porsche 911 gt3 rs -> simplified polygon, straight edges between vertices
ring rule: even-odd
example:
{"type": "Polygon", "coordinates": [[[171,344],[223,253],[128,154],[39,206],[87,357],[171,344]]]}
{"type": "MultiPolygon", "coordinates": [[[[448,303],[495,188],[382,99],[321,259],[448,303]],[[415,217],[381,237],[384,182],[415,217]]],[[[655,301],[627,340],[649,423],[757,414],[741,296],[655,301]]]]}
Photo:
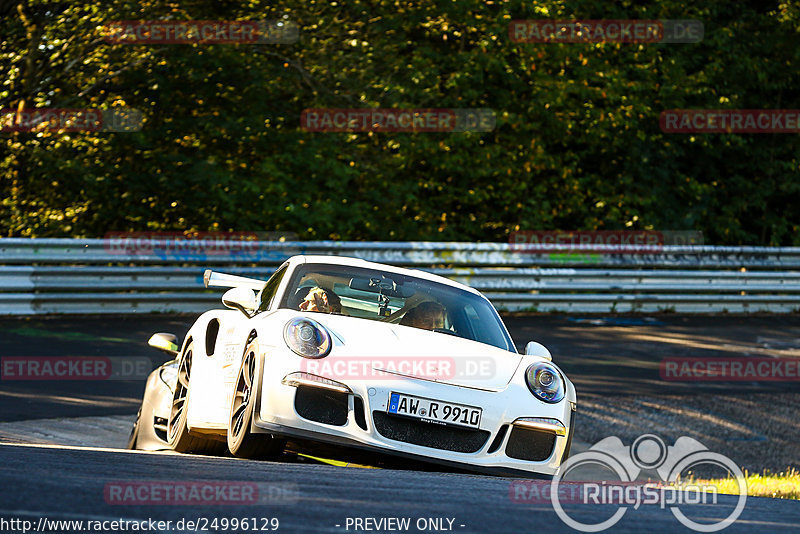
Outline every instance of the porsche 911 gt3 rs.
{"type": "Polygon", "coordinates": [[[228,309],[207,311],[196,320],[179,349],[175,335],[155,333],[149,344],[176,357],[151,373],[129,444],[130,448],[157,449],[170,448],[180,452],[214,453],[228,451],[238,457],[265,458],[279,454],[288,441],[337,445],[476,471],[551,477],[569,454],[576,403],[575,387],[554,363],[546,347],[531,341],[520,355],[496,310],[480,291],[423,271],[395,267],[352,258],[325,256],[296,256],[289,259],[266,281],[207,271],[204,276],[205,287],[230,287],[221,300],[228,309]]]}

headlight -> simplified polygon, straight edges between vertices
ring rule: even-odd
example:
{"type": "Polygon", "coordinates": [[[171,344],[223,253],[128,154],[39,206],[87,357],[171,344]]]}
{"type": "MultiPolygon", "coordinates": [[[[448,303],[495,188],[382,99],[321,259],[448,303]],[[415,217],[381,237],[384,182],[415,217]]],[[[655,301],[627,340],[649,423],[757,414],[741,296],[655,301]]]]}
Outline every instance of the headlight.
{"type": "Polygon", "coordinates": [[[173,393],[177,382],[178,372],[177,368],[177,364],[172,364],[164,367],[160,370],[159,376],[161,380],[173,393]]]}
{"type": "Polygon", "coordinates": [[[284,331],[284,339],[288,347],[300,356],[313,359],[322,358],[328,355],[332,347],[331,338],[327,331],[323,326],[312,319],[298,317],[289,321],[286,325],[284,331]]]}
{"type": "Polygon", "coordinates": [[[556,403],[561,401],[565,395],[565,387],[564,380],[559,372],[554,365],[546,362],[533,363],[528,367],[525,373],[525,381],[532,393],[541,400],[548,403],[556,403]]]}

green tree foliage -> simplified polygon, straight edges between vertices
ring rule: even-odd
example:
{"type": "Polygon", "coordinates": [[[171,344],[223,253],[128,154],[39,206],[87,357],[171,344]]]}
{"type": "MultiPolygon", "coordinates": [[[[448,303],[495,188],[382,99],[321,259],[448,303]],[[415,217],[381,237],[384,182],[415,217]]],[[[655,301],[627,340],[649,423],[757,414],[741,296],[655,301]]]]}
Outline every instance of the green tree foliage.
{"type": "Polygon", "coordinates": [[[702,230],[709,244],[800,245],[800,144],[797,134],[664,134],[658,124],[662,109],[800,109],[800,7],[796,2],[743,1],[568,1],[403,0],[167,2],[163,0],[84,2],[31,0],[0,0],[0,108],[137,108],[145,114],[142,131],[119,133],[0,132],[0,236],[101,236],[112,230],[277,230],[295,232],[303,239],[446,240],[506,241],[510,231],[522,229],[633,229],[702,230]],[[536,44],[511,42],[507,31],[511,19],[700,19],[705,25],[705,39],[695,44],[536,44]],[[300,113],[307,108],[493,108],[498,126],[489,133],[313,133],[300,129],[300,113]],[[298,24],[301,38],[294,44],[226,45],[115,45],[103,40],[102,24],[111,20],[203,20],[291,20],[298,24]]]}

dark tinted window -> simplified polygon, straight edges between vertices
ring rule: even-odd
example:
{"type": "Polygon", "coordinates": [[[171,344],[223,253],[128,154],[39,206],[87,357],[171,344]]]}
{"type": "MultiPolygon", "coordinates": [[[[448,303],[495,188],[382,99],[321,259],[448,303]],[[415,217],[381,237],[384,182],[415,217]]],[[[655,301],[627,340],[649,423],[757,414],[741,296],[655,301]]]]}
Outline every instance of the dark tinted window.
{"type": "Polygon", "coordinates": [[[516,351],[502,324],[501,320],[490,303],[478,295],[458,288],[424,279],[380,270],[348,266],[310,263],[298,267],[294,272],[279,307],[297,310],[310,289],[317,288],[334,294],[342,309],[334,313],[352,317],[427,329],[468,339],[495,346],[512,352],[516,351]],[[419,324],[407,320],[416,308],[432,305],[441,311],[440,323],[435,329],[433,324],[419,324]]]}
{"type": "Polygon", "coordinates": [[[283,277],[287,270],[287,266],[283,266],[269,278],[261,292],[261,298],[258,310],[259,312],[268,310],[274,298],[283,277]]]}

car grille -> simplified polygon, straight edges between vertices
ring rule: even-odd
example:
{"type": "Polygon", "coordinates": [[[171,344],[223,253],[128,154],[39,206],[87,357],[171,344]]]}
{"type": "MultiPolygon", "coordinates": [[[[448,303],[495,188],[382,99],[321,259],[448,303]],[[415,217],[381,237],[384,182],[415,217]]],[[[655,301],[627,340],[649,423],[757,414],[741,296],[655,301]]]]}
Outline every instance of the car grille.
{"type": "Polygon", "coordinates": [[[529,461],[546,461],[551,455],[555,445],[556,436],[554,433],[518,427],[513,427],[505,450],[507,455],[512,458],[529,461]]]}
{"type": "Polygon", "coordinates": [[[154,417],[153,429],[156,436],[161,440],[167,442],[167,420],[164,418],[154,417]]]}
{"type": "Polygon", "coordinates": [[[372,411],[373,419],[376,430],[383,436],[389,439],[437,449],[467,453],[474,453],[481,449],[491,434],[487,431],[466,429],[429,423],[391,416],[381,411],[372,411]]]}
{"type": "Polygon", "coordinates": [[[496,452],[501,446],[508,430],[509,425],[504,423],[501,427],[492,443],[487,451],[488,455],[489,454],[496,452]]]}
{"type": "Polygon", "coordinates": [[[354,413],[356,424],[363,430],[368,430],[366,420],[366,413],[364,403],[360,396],[354,396],[354,413]]]}
{"type": "Polygon", "coordinates": [[[307,386],[298,386],[295,398],[295,411],[302,417],[308,420],[331,425],[342,426],[347,423],[348,409],[348,394],[307,386]]]}

